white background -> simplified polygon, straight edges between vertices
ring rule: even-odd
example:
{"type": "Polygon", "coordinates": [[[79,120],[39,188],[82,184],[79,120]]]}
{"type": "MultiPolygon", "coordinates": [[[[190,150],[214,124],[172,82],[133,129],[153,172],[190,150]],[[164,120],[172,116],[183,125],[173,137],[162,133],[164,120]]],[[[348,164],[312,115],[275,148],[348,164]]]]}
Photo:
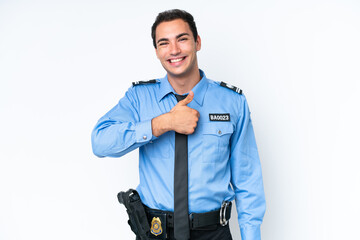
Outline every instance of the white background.
{"type": "MultiPolygon", "coordinates": [[[[202,49],[198,54],[200,66],[209,78],[230,83],[243,89],[250,105],[262,165],[267,203],[267,210],[262,227],[262,238],[266,240],[315,240],[360,239],[359,229],[360,199],[359,109],[360,23],[360,3],[356,0],[321,0],[185,1],[109,1],[61,0],[55,1],[20,1],[0,0],[0,195],[0,240],[135,239],[126,222],[125,208],[117,203],[116,193],[138,185],[137,150],[119,159],[99,159],[91,154],[90,133],[98,119],[120,99],[133,81],[163,77],[165,73],[155,55],[150,36],[150,28],[158,12],[173,8],[185,9],[194,15],[202,41],[202,49]]],[[[235,239],[241,239],[235,215],[230,224],[235,239]]]]}

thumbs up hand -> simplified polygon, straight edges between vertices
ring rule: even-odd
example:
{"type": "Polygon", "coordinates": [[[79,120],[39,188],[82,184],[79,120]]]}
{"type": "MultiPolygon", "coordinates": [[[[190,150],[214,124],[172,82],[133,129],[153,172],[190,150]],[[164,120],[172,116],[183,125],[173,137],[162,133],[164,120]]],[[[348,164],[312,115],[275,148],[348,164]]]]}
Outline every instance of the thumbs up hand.
{"type": "Polygon", "coordinates": [[[194,94],[191,90],[185,99],[184,99],[180,101],[170,110],[169,114],[171,115],[170,122],[171,129],[179,133],[188,135],[193,133],[194,132],[198,122],[200,115],[198,111],[187,106],[193,99],[194,98],[194,94]]]}
{"type": "Polygon", "coordinates": [[[188,135],[194,133],[198,121],[200,116],[199,112],[187,106],[194,98],[194,94],[191,90],[187,97],[176,104],[169,112],[152,119],[152,129],[153,135],[157,137],[168,131],[172,130],[182,134],[188,135]]]}

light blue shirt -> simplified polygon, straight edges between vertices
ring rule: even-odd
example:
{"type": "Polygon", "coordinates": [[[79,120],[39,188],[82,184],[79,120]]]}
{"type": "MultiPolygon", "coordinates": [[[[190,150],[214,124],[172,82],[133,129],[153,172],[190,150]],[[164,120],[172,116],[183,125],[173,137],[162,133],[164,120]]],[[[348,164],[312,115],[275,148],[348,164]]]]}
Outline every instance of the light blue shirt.
{"type": "MultiPolygon", "coordinates": [[[[195,98],[187,105],[200,113],[199,121],[194,133],[188,136],[189,213],[201,213],[219,209],[224,200],[231,201],[235,198],[242,240],[260,240],[260,227],[265,211],[265,199],[263,187],[261,167],[248,105],[244,96],[207,78],[200,69],[202,80],[192,89],[195,98]],[[230,121],[211,121],[210,114],[230,114],[230,121]]],[[[166,76],[161,79],[157,79],[156,83],[140,84],[129,88],[118,104],[101,118],[96,125],[92,133],[92,144],[94,154],[99,157],[119,157],[139,147],[139,167],[140,183],[137,189],[144,204],[151,208],[167,211],[174,211],[173,201],[175,132],[171,131],[157,137],[152,135],[151,119],[168,112],[177,104],[174,91],[166,76]]]]}

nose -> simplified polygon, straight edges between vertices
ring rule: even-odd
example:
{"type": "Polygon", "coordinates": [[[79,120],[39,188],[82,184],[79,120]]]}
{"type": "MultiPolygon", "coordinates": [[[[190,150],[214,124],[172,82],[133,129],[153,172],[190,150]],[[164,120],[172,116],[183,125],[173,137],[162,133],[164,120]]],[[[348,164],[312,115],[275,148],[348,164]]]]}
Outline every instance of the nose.
{"type": "Polygon", "coordinates": [[[173,42],[175,43],[171,43],[170,46],[171,47],[170,52],[171,55],[178,55],[181,51],[180,47],[179,47],[177,42],[173,42]]]}

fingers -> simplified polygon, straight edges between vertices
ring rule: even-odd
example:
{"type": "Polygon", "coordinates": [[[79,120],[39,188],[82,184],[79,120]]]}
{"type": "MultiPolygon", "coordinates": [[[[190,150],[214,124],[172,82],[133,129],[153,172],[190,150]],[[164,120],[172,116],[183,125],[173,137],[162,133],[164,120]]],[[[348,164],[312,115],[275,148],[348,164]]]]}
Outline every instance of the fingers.
{"type": "Polygon", "coordinates": [[[191,119],[184,124],[182,129],[181,130],[183,134],[189,135],[194,133],[197,126],[198,120],[199,122],[200,113],[196,110],[195,109],[191,109],[191,115],[192,115],[191,119]]]}
{"type": "Polygon", "coordinates": [[[193,109],[192,110],[192,114],[194,115],[196,123],[199,119],[200,117],[200,114],[197,110],[193,109]]]}
{"type": "Polygon", "coordinates": [[[192,91],[190,91],[186,98],[180,101],[179,101],[178,105],[180,105],[184,106],[188,104],[193,100],[194,94],[192,91]]]}

